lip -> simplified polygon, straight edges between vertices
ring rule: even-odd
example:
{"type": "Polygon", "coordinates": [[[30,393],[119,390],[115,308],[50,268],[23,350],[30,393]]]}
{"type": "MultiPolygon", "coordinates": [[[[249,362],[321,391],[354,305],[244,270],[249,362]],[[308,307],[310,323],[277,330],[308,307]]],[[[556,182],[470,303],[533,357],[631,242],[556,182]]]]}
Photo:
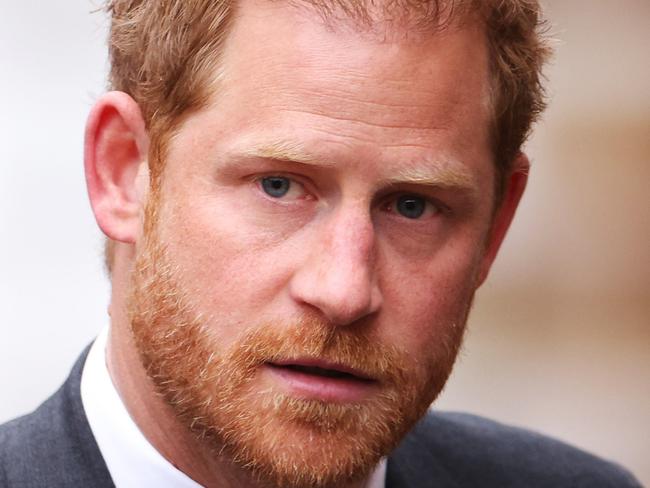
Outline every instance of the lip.
{"type": "Polygon", "coordinates": [[[265,364],[265,370],[291,394],[303,398],[318,400],[326,402],[343,403],[355,403],[364,400],[377,388],[379,382],[365,374],[351,367],[318,359],[306,358],[270,362],[265,364]],[[317,368],[337,373],[345,373],[345,377],[335,377],[323,376],[303,371],[299,368],[317,368]]]}
{"type": "Polygon", "coordinates": [[[297,367],[318,368],[343,373],[354,376],[356,378],[361,381],[375,381],[375,379],[359,370],[343,364],[328,361],[316,358],[300,358],[296,359],[275,361],[268,363],[273,366],[284,367],[299,366],[297,367]]]}

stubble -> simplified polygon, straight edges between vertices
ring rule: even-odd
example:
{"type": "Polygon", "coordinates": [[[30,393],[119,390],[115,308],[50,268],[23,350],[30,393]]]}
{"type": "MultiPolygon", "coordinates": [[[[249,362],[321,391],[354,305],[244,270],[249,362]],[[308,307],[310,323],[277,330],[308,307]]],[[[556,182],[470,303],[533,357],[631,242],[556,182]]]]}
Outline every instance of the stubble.
{"type": "Polygon", "coordinates": [[[354,327],[339,328],[314,315],[305,315],[272,323],[250,323],[243,329],[234,345],[225,348],[214,339],[211,329],[222,326],[218,319],[200,312],[182,285],[172,257],[156,232],[155,211],[148,209],[145,243],[137,257],[129,303],[129,313],[133,335],[142,363],[160,395],[199,442],[217,456],[224,456],[266,485],[292,488],[345,486],[366,477],[382,457],[387,455],[425,412],[445,384],[459,348],[471,297],[464,300],[449,326],[438,327],[446,332],[432,348],[431,357],[415,358],[397,347],[380,343],[354,327]],[[296,397],[275,388],[259,389],[259,374],[266,363],[306,357],[313,357],[346,365],[378,381],[377,394],[357,403],[337,403],[296,397]]]}

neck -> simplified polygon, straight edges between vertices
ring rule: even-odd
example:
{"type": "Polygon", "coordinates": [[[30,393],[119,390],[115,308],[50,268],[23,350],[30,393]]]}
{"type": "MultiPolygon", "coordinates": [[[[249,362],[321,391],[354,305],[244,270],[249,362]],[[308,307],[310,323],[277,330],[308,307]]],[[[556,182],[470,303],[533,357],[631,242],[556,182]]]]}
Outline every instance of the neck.
{"type": "Polygon", "coordinates": [[[238,487],[259,487],[249,475],[222,457],[213,455],[178,419],[174,411],[157,392],[152,381],[148,376],[142,364],[132,335],[127,312],[127,293],[129,281],[128,267],[120,266],[116,261],[112,276],[112,289],[110,310],[111,326],[106,349],[106,362],[111,379],[123,403],[134,422],[150,444],[167,460],[178,469],[203,486],[238,487]]]}

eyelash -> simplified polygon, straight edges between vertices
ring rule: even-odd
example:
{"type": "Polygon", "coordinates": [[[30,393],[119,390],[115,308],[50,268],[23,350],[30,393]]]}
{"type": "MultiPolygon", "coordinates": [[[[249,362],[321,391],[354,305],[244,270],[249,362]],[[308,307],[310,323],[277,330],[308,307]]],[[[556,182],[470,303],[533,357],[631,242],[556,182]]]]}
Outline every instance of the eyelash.
{"type": "Polygon", "coordinates": [[[265,197],[275,201],[277,203],[289,204],[291,202],[283,198],[284,196],[279,197],[273,197],[265,191],[263,184],[265,179],[274,178],[283,179],[287,179],[291,184],[288,191],[290,191],[294,186],[298,186],[303,194],[300,199],[313,199],[313,195],[308,189],[306,184],[294,175],[290,175],[279,173],[270,173],[259,176],[259,174],[252,179],[259,191],[263,193],[265,197]]]}
{"type": "Polygon", "coordinates": [[[388,194],[382,201],[380,208],[384,209],[386,212],[397,215],[402,218],[406,218],[410,220],[423,222],[422,221],[428,218],[432,218],[438,215],[448,214],[449,208],[437,200],[427,196],[416,193],[406,192],[388,194]],[[414,218],[410,218],[400,212],[396,207],[400,205],[402,198],[409,199],[421,199],[423,202],[425,207],[422,211],[421,215],[414,218]],[[427,211],[431,214],[426,216],[427,211]]]}
{"type": "MultiPolygon", "coordinates": [[[[399,192],[392,192],[379,199],[381,203],[378,207],[393,214],[398,214],[393,207],[399,204],[400,198],[406,197],[410,197],[423,200],[426,205],[433,209],[433,216],[441,214],[449,214],[451,210],[448,206],[436,199],[414,192],[408,192],[403,191],[399,192]]],[[[268,194],[263,187],[264,180],[268,178],[283,178],[288,180],[292,185],[298,185],[309,199],[315,198],[310,193],[305,184],[298,178],[294,175],[290,175],[279,173],[272,173],[254,177],[254,181],[258,189],[268,198],[278,203],[288,204],[291,202],[283,199],[284,195],[276,198],[268,194]]],[[[415,221],[420,221],[424,220],[419,217],[411,218],[402,215],[400,217],[415,221]]]]}

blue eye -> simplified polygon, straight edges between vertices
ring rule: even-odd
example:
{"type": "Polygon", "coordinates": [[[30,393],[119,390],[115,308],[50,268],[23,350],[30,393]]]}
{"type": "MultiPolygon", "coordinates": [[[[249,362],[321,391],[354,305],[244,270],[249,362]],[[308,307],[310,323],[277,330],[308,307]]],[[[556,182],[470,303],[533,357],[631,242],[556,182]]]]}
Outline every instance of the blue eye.
{"type": "Polygon", "coordinates": [[[265,193],[274,198],[281,198],[285,196],[289,191],[291,187],[291,180],[287,178],[278,176],[271,176],[269,177],[262,178],[261,183],[263,189],[265,193]]]}
{"type": "Polygon", "coordinates": [[[399,197],[396,203],[396,210],[403,216],[410,219],[419,219],[425,212],[427,203],[425,199],[414,195],[405,195],[400,197],[399,197]]]}

